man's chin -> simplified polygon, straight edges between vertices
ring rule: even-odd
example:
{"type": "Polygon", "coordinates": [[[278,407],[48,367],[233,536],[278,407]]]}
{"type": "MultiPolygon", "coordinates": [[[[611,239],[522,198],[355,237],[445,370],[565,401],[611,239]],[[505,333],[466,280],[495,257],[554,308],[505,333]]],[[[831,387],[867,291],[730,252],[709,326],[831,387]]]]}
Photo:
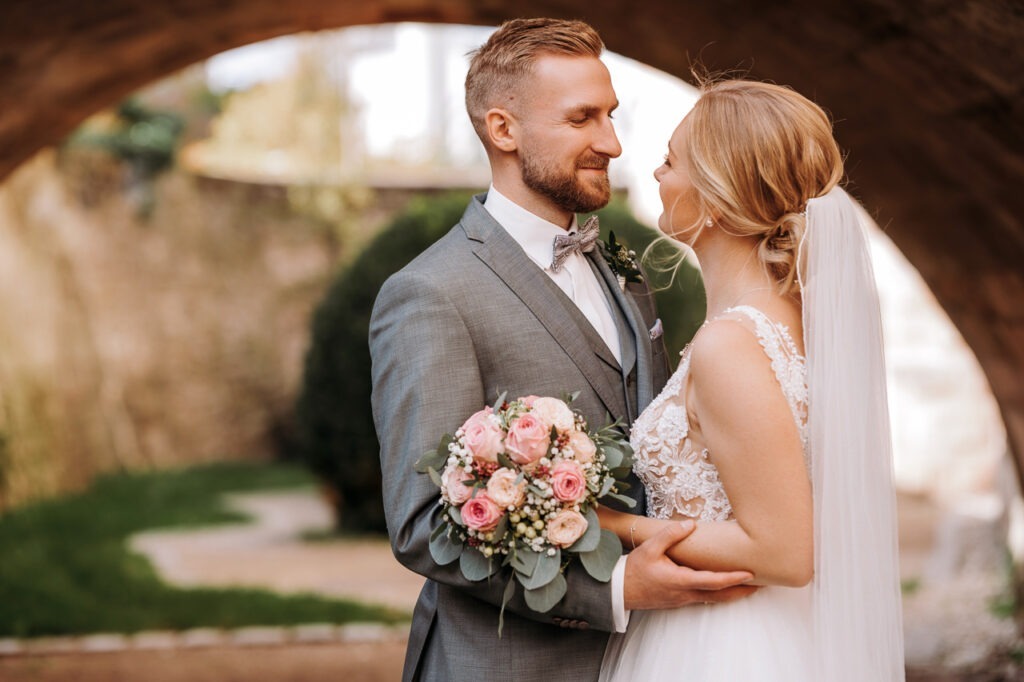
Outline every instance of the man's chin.
{"type": "Polygon", "coordinates": [[[611,196],[611,191],[610,184],[606,180],[597,184],[591,183],[587,190],[581,198],[589,205],[593,205],[593,208],[584,209],[582,212],[597,210],[604,207],[610,202],[611,196]]]}

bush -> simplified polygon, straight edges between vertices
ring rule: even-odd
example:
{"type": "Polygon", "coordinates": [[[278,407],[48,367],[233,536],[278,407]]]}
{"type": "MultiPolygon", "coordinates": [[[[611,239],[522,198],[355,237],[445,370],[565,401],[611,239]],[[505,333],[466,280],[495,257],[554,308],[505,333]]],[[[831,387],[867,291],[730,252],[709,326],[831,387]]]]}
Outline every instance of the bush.
{"type": "MultiPolygon", "coordinates": [[[[671,272],[659,270],[658,264],[673,262],[678,259],[677,250],[668,243],[663,241],[652,248],[643,264],[649,286],[654,290],[658,314],[663,323],[665,343],[673,363],[678,359],[678,353],[690,340],[705,318],[705,297],[702,279],[698,270],[687,262],[682,264],[674,276],[671,272]]],[[[644,255],[645,248],[659,236],[659,232],[637,221],[623,201],[613,201],[609,206],[598,212],[601,224],[601,238],[606,241],[610,232],[614,232],[618,242],[624,243],[636,252],[638,258],[644,255]]]]}
{"type": "Polygon", "coordinates": [[[128,163],[136,179],[146,182],[173,165],[179,140],[185,126],[183,118],[174,112],[151,109],[130,98],[120,104],[117,110],[117,126],[111,131],[99,132],[82,129],[72,135],[69,141],[72,145],[78,144],[102,148],[115,157],[128,163]]]}
{"type": "MultiPolygon", "coordinates": [[[[373,302],[385,280],[444,234],[460,219],[470,196],[454,194],[438,198],[420,198],[411,202],[407,210],[375,238],[355,262],[336,279],[314,316],[310,351],[306,357],[304,380],[297,407],[301,453],[312,470],[333,490],[339,531],[374,532],[386,530],[382,505],[379,447],[373,424],[370,401],[371,383],[368,331],[373,302]]],[[[703,320],[703,291],[698,273],[684,265],[673,287],[656,293],[670,351],[680,349],[703,320]]],[[[637,222],[622,202],[616,202],[599,213],[603,221],[602,237],[606,237],[610,225],[617,237],[640,253],[657,233],[637,222]]],[[[661,287],[668,277],[653,273],[652,285],[661,287]]]]}

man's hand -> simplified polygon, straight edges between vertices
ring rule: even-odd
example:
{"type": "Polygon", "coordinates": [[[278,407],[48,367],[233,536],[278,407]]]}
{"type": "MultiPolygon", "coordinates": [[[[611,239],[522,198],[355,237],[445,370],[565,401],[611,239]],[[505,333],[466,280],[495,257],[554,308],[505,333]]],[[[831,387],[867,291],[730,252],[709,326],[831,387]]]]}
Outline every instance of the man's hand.
{"type": "Polygon", "coordinates": [[[758,588],[743,584],[753,579],[753,575],[747,571],[725,572],[697,571],[677,564],[667,556],[668,549],[691,534],[697,525],[689,520],[676,524],[671,524],[635,549],[627,556],[624,579],[624,605],[627,610],[665,609],[677,607],[697,602],[728,602],[751,594],[758,588]]]}

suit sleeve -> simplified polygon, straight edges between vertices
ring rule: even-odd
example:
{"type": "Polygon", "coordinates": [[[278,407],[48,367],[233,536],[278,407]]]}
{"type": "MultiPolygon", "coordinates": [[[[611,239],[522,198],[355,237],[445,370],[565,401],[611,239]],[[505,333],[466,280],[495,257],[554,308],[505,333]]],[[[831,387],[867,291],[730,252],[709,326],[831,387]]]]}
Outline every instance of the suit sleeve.
{"type": "MultiPolygon", "coordinates": [[[[422,275],[403,271],[386,281],[375,304],[370,326],[373,387],[372,402],[375,424],[380,442],[384,505],[393,552],[402,565],[434,581],[457,588],[497,607],[511,573],[508,569],[487,581],[471,582],[462,577],[458,562],[441,567],[434,562],[428,547],[430,532],[440,521],[439,491],[428,476],[415,472],[414,462],[446,433],[453,433],[467,418],[497,396],[486,396],[472,338],[457,308],[443,291],[422,275]]],[[[538,614],[524,604],[521,585],[506,610],[537,621],[551,623],[553,619],[584,620],[594,629],[614,630],[610,584],[595,581],[575,562],[565,573],[569,587],[565,598],[547,614],[538,614]]]]}

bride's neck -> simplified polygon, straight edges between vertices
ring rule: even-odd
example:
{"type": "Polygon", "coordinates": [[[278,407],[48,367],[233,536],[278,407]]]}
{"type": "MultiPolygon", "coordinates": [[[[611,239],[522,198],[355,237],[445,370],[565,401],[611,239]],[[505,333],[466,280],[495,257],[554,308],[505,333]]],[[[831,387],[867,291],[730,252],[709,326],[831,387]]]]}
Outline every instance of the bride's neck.
{"type": "Polygon", "coordinates": [[[707,319],[711,319],[729,308],[746,302],[757,294],[771,291],[772,283],[757,257],[757,243],[753,239],[736,237],[719,232],[702,244],[700,238],[694,246],[701,268],[707,299],[707,319]]]}

